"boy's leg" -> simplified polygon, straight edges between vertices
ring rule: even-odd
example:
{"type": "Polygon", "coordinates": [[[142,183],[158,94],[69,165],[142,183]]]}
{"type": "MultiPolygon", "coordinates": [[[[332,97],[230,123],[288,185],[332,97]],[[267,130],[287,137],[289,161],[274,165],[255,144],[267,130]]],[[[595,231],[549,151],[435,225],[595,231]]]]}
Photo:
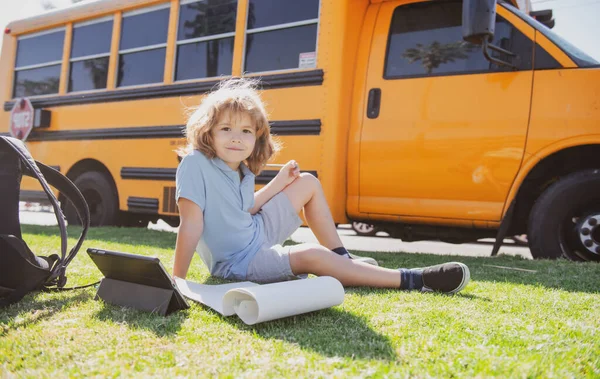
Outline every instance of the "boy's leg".
{"type": "Polygon", "coordinates": [[[312,174],[302,173],[299,177],[283,190],[290,200],[298,214],[303,209],[307,223],[317,238],[320,244],[331,250],[343,246],[343,245],[335,227],[335,224],[330,211],[320,183],[312,174]]]}
{"type": "Polygon", "coordinates": [[[399,271],[371,265],[342,257],[317,244],[301,244],[290,247],[289,259],[292,272],[296,275],[309,273],[321,276],[331,276],[337,279],[345,286],[361,286],[408,289],[421,289],[447,293],[455,293],[463,289],[469,283],[470,275],[468,267],[461,263],[454,262],[412,270],[403,269],[399,271]]]}
{"type": "Polygon", "coordinates": [[[331,276],[337,279],[345,286],[363,286],[393,288],[400,288],[400,271],[372,265],[343,257],[320,245],[307,243],[290,246],[290,254],[289,258],[292,271],[294,275],[307,274],[313,274],[319,276],[331,276]]]}
{"type": "Polygon", "coordinates": [[[368,257],[360,257],[355,255],[351,255],[344,247],[338,234],[320,183],[318,179],[309,173],[304,173],[287,187],[283,191],[289,199],[297,214],[303,209],[307,223],[317,238],[320,244],[335,252],[337,254],[349,258],[357,260],[377,266],[378,264],[375,259],[368,257]]]}

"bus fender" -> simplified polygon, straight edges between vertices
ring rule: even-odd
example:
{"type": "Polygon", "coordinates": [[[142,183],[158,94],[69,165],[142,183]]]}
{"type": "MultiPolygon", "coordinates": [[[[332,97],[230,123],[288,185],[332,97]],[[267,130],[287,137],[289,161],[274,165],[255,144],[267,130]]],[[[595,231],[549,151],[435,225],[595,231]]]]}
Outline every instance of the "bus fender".
{"type": "Polygon", "coordinates": [[[496,256],[499,250],[503,243],[504,238],[505,238],[510,226],[516,202],[516,198],[514,198],[511,203],[498,229],[496,237],[491,254],[491,256],[496,256]]]}

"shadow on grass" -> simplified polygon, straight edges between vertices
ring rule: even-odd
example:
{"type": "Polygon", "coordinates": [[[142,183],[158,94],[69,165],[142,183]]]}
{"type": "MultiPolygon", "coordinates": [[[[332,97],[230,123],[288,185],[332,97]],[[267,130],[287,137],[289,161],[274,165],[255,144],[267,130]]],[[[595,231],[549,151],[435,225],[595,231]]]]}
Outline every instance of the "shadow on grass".
{"type": "Polygon", "coordinates": [[[162,337],[176,335],[188,316],[188,310],[182,310],[178,311],[165,316],[155,313],[151,313],[126,307],[116,306],[102,301],[102,308],[91,317],[104,322],[111,322],[124,324],[132,330],[144,330],[152,332],[155,336],[162,337]]]}
{"type": "Polygon", "coordinates": [[[368,324],[366,320],[346,312],[333,308],[322,310],[254,325],[246,325],[236,316],[222,317],[223,321],[228,323],[259,338],[267,340],[278,340],[297,345],[304,349],[313,351],[325,356],[336,357],[347,357],[361,359],[374,359],[390,361],[398,360],[389,338],[374,331],[368,324]]]}
{"type": "MultiPolygon", "coordinates": [[[[454,296],[472,300],[483,301],[488,302],[492,301],[489,298],[472,294],[460,292],[452,296],[454,296]]],[[[446,296],[442,294],[441,296],[446,296]]]]}
{"type": "Polygon", "coordinates": [[[390,340],[387,336],[375,332],[369,325],[366,319],[335,308],[331,308],[291,317],[253,326],[244,325],[239,320],[240,329],[247,329],[264,339],[276,339],[296,344],[305,349],[310,349],[322,355],[333,357],[340,356],[362,359],[374,359],[390,361],[397,361],[397,356],[390,340]]]}
{"type": "Polygon", "coordinates": [[[78,291],[74,292],[64,292],[62,296],[44,300],[36,300],[37,293],[30,294],[26,296],[19,302],[1,310],[0,311],[0,337],[5,336],[9,331],[31,326],[51,317],[58,312],[62,312],[82,302],[88,301],[95,295],[90,291],[78,291]]]}
{"type": "MultiPolygon", "coordinates": [[[[224,317],[206,306],[193,302],[194,304],[218,315],[226,322],[241,330],[246,331],[264,339],[275,339],[299,345],[303,348],[312,350],[326,356],[344,356],[358,358],[387,360],[392,361],[397,359],[396,354],[388,337],[377,333],[369,326],[366,318],[361,318],[342,310],[331,308],[254,325],[246,325],[236,315],[224,317]]],[[[204,279],[201,284],[212,285],[226,284],[234,282],[210,276],[204,279]]]]}
{"type": "MultiPolygon", "coordinates": [[[[68,309],[81,303],[93,300],[95,296],[95,289],[73,292],[63,292],[61,297],[38,301],[35,294],[27,296],[17,303],[7,308],[0,310],[0,337],[4,336],[12,330],[29,327],[51,317],[58,312],[63,313],[68,309]]],[[[111,321],[116,323],[125,324],[132,329],[141,329],[149,331],[160,337],[168,336],[177,334],[188,315],[188,310],[175,312],[165,317],[158,314],[112,305],[102,301],[102,308],[91,316],[101,321],[111,321]]]]}

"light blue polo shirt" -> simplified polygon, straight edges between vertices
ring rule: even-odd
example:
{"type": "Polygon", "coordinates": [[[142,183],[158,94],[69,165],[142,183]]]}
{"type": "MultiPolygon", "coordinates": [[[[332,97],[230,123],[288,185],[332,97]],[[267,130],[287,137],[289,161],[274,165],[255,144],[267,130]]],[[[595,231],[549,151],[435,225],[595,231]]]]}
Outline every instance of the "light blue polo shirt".
{"type": "Polygon", "coordinates": [[[176,174],[176,200],[183,197],[196,203],[203,210],[204,222],[203,233],[196,250],[212,275],[229,279],[245,280],[248,266],[264,241],[264,223],[261,214],[252,215],[248,212],[254,204],[255,176],[244,163],[240,163],[244,178],[240,181],[239,172],[231,169],[224,161],[217,157],[210,159],[196,149],[190,154],[184,157],[178,167],[176,174]]]}

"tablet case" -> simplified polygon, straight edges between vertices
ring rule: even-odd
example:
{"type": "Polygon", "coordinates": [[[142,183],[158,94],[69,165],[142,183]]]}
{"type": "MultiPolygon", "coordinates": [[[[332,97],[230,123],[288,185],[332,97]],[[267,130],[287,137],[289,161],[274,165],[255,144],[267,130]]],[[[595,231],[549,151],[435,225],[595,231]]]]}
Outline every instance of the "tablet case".
{"type": "Polygon", "coordinates": [[[158,258],[93,248],[88,248],[87,252],[92,260],[104,275],[96,294],[95,299],[101,299],[108,303],[156,313],[165,316],[179,309],[188,309],[189,305],[169,276],[158,258]]]}

